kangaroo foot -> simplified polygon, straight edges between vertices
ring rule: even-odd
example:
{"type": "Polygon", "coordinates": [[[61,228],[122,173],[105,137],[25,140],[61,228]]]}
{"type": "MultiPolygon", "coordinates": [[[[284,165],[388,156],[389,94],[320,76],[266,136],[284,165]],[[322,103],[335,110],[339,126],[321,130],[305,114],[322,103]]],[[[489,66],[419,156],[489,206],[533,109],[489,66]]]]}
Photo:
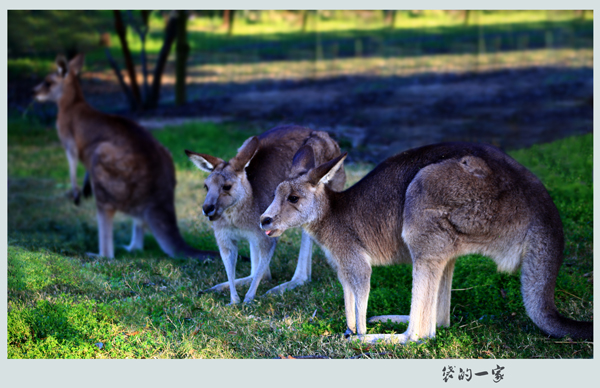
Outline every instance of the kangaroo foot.
{"type": "Polygon", "coordinates": [[[278,294],[279,295],[283,294],[286,290],[290,290],[302,285],[306,283],[306,280],[292,280],[289,282],[287,282],[280,285],[271,289],[264,294],[265,295],[274,295],[278,294]]]}
{"type": "Polygon", "coordinates": [[[383,315],[381,316],[375,316],[368,319],[369,324],[370,323],[379,322],[385,322],[383,323],[390,321],[393,323],[408,323],[409,321],[409,315],[383,315]]]}
{"type": "Polygon", "coordinates": [[[354,335],[345,338],[350,342],[357,341],[364,343],[373,343],[396,344],[404,344],[408,342],[415,341],[411,339],[405,334],[367,334],[363,335],[354,335]]]}
{"type": "Polygon", "coordinates": [[[132,246],[131,244],[129,245],[122,245],[120,246],[126,250],[126,251],[131,252],[138,251],[142,251],[142,248],[136,246],[132,246]]]}

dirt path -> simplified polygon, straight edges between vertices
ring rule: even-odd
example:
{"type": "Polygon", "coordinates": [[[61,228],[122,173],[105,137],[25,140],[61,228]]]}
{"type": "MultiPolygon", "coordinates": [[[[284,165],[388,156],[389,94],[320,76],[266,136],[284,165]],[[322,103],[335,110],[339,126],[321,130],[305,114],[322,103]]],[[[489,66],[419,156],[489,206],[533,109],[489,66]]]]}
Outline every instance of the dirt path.
{"type": "MultiPolygon", "coordinates": [[[[593,132],[593,71],[589,68],[527,68],[516,70],[503,70],[484,73],[448,74],[430,74],[406,77],[385,77],[351,76],[311,81],[263,81],[234,84],[190,84],[188,94],[197,98],[180,108],[172,105],[172,86],[165,86],[162,93],[163,103],[156,111],[133,117],[149,127],[155,128],[167,123],[179,123],[183,120],[208,120],[212,121],[233,120],[268,128],[281,123],[295,123],[329,131],[349,150],[352,160],[378,162],[388,156],[409,148],[442,141],[470,141],[491,143],[506,149],[515,149],[572,135],[593,132]]],[[[124,98],[117,88],[97,79],[89,78],[85,80],[84,90],[89,101],[100,109],[128,115],[124,98]]],[[[9,104],[22,108],[29,102],[9,82],[9,104]]],[[[36,104],[32,110],[36,114],[51,120],[54,114],[53,107],[36,104]]]]}

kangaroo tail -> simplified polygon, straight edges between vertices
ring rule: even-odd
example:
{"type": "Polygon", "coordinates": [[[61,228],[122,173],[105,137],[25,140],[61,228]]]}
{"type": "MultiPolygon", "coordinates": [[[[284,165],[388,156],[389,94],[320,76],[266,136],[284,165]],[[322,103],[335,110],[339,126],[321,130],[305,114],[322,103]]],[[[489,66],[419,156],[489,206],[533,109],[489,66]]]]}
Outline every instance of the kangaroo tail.
{"type": "Polygon", "coordinates": [[[543,232],[538,234],[539,241],[530,241],[529,248],[523,257],[521,279],[524,302],[528,315],[541,330],[554,337],[560,337],[569,336],[575,339],[593,340],[593,322],[576,321],[565,317],[559,314],[554,301],[554,294],[557,275],[562,262],[562,257],[564,245],[562,234],[549,236],[543,232]]]}
{"type": "Polygon", "coordinates": [[[202,262],[208,259],[216,258],[220,258],[220,253],[216,251],[206,251],[193,248],[184,241],[178,227],[173,204],[167,204],[163,203],[154,205],[148,208],[145,213],[145,219],[162,250],[171,257],[176,257],[193,258],[202,262]]]}

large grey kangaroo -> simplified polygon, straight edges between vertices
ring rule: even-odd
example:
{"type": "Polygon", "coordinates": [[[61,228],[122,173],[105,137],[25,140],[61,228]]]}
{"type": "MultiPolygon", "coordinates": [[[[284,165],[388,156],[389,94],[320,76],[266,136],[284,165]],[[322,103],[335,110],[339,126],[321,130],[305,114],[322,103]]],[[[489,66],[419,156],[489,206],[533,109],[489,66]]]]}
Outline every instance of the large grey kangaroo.
{"type": "Polygon", "coordinates": [[[143,249],[144,230],[148,225],[163,251],[171,257],[188,257],[202,260],[218,256],[217,252],[196,250],[185,243],[178,229],[174,205],[175,171],[171,155],[148,131],[127,118],[103,113],[92,108],[85,100],[78,77],[84,62],[84,55],[77,55],[68,64],[64,57],[58,57],[56,63],[58,70],[46,77],[44,82],[34,88],[35,98],[39,102],[50,101],[58,104],[57,132],[68,159],[73,200],[78,205],[81,193],[76,180],[77,162],[81,161],[84,165],[96,199],[99,240],[99,256],[114,258],[113,231],[113,216],[117,210],[132,216],[134,220],[131,243],[125,248],[130,251],[143,249]]]}
{"type": "MultiPolygon", "coordinates": [[[[269,265],[276,246],[276,239],[271,239],[260,229],[259,217],[271,202],[275,187],[290,174],[294,154],[303,145],[310,146],[317,161],[321,163],[340,155],[340,149],[337,143],[331,139],[327,133],[298,126],[282,126],[271,129],[257,137],[252,137],[245,141],[234,158],[227,162],[219,158],[186,150],[188,157],[200,169],[210,173],[205,182],[207,193],[202,209],[211,222],[226,270],[228,281],[214,286],[209,291],[230,291],[231,304],[239,303],[240,299],[235,287],[251,283],[244,299],[245,303],[251,302],[255,296],[258,285],[263,278],[270,279],[269,265]],[[250,246],[251,273],[248,277],[235,279],[235,270],[238,247],[237,242],[242,239],[248,241],[250,246]]],[[[271,289],[266,293],[280,293],[298,286],[310,280],[311,270],[312,240],[303,230],[297,268],[291,281],[271,289]]],[[[328,184],[329,189],[338,191],[343,189],[346,177],[343,168],[339,168],[328,184]]]]}
{"type": "Polygon", "coordinates": [[[348,330],[347,335],[356,332],[363,341],[385,341],[402,343],[435,336],[437,325],[446,326],[450,325],[450,303],[452,277],[456,258],[462,255],[476,253],[491,257],[502,271],[514,271],[521,267],[522,294],[528,315],[547,334],[557,337],[568,335],[582,339],[593,339],[593,323],[571,320],[559,314],[554,302],[555,281],[562,262],[564,242],[561,220],[557,209],[543,185],[533,174],[504,153],[492,146],[464,143],[443,143],[410,150],[387,159],[352,187],[342,192],[334,192],[325,185],[343,164],[346,154],[320,165],[315,163],[312,150],[308,147],[301,148],[294,159],[294,170],[304,172],[279,184],[273,202],[261,217],[261,226],[270,237],[280,236],[287,228],[301,225],[324,250],[336,270],[343,289],[348,330]],[[413,264],[412,302],[409,316],[381,316],[372,319],[410,323],[405,333],[393,335],[365,334],[367,304],[370,287],[371,266],[404,263],[413,264]]]}

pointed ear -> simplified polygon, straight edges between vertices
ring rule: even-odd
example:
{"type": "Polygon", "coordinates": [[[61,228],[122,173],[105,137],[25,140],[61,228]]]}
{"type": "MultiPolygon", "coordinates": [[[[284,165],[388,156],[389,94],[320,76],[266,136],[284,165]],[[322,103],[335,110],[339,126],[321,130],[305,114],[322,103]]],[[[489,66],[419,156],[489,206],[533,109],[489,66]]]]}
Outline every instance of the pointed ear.
{"type": "Polygon", "coordinates": [[[209,155],[196,153],[185,149],[185,153],[193,164],[200,169],[209,173],[211,173],[217,165],[225,162],[221,159],[209,155]]]}
{"type": "Polygon", "coordinates": [[[347,156],[347,151],[345,153],[333,159],[328,162],[324,163],[317,167],[312,169],[308,173],[308,178],[309,182],[315,186],[319,184],[325,184],[329,182],[334,176],[339,169],[343,166],[344,161],[347,156]]]}
{"type": "Polygon", "coordinates": [[[259,140],[255,135],[254,137],[247,139],[239,149],[237,155],[229,161],[230,164],[235,171],[240,172],[249,164],[259,147],[259,140]]]}
{"type": "Polygon", "coordinates": [[[69,61],[68,68],[69,72],[70,72],[77,76],[80,73],[84,63],[84,55],[82,54],[78,54],[73,58],[69,61]]]}
{"type": "Polygon", "coordinates": [[[57,69],[58,74],[62,77],[64,77],[67,72],[67,62],[66,58],[62,55],[58,55],[55,61],[55,62],[57,69]]]}
{"type": "Polygon", "coordinates": [[[315,167],[315,161],[314,152],[311,146],[307,145],[304,145],[297,151],[293,158],[292,165],[290,173],[290,177],[296,177],[305,173],[315,167]]]}

